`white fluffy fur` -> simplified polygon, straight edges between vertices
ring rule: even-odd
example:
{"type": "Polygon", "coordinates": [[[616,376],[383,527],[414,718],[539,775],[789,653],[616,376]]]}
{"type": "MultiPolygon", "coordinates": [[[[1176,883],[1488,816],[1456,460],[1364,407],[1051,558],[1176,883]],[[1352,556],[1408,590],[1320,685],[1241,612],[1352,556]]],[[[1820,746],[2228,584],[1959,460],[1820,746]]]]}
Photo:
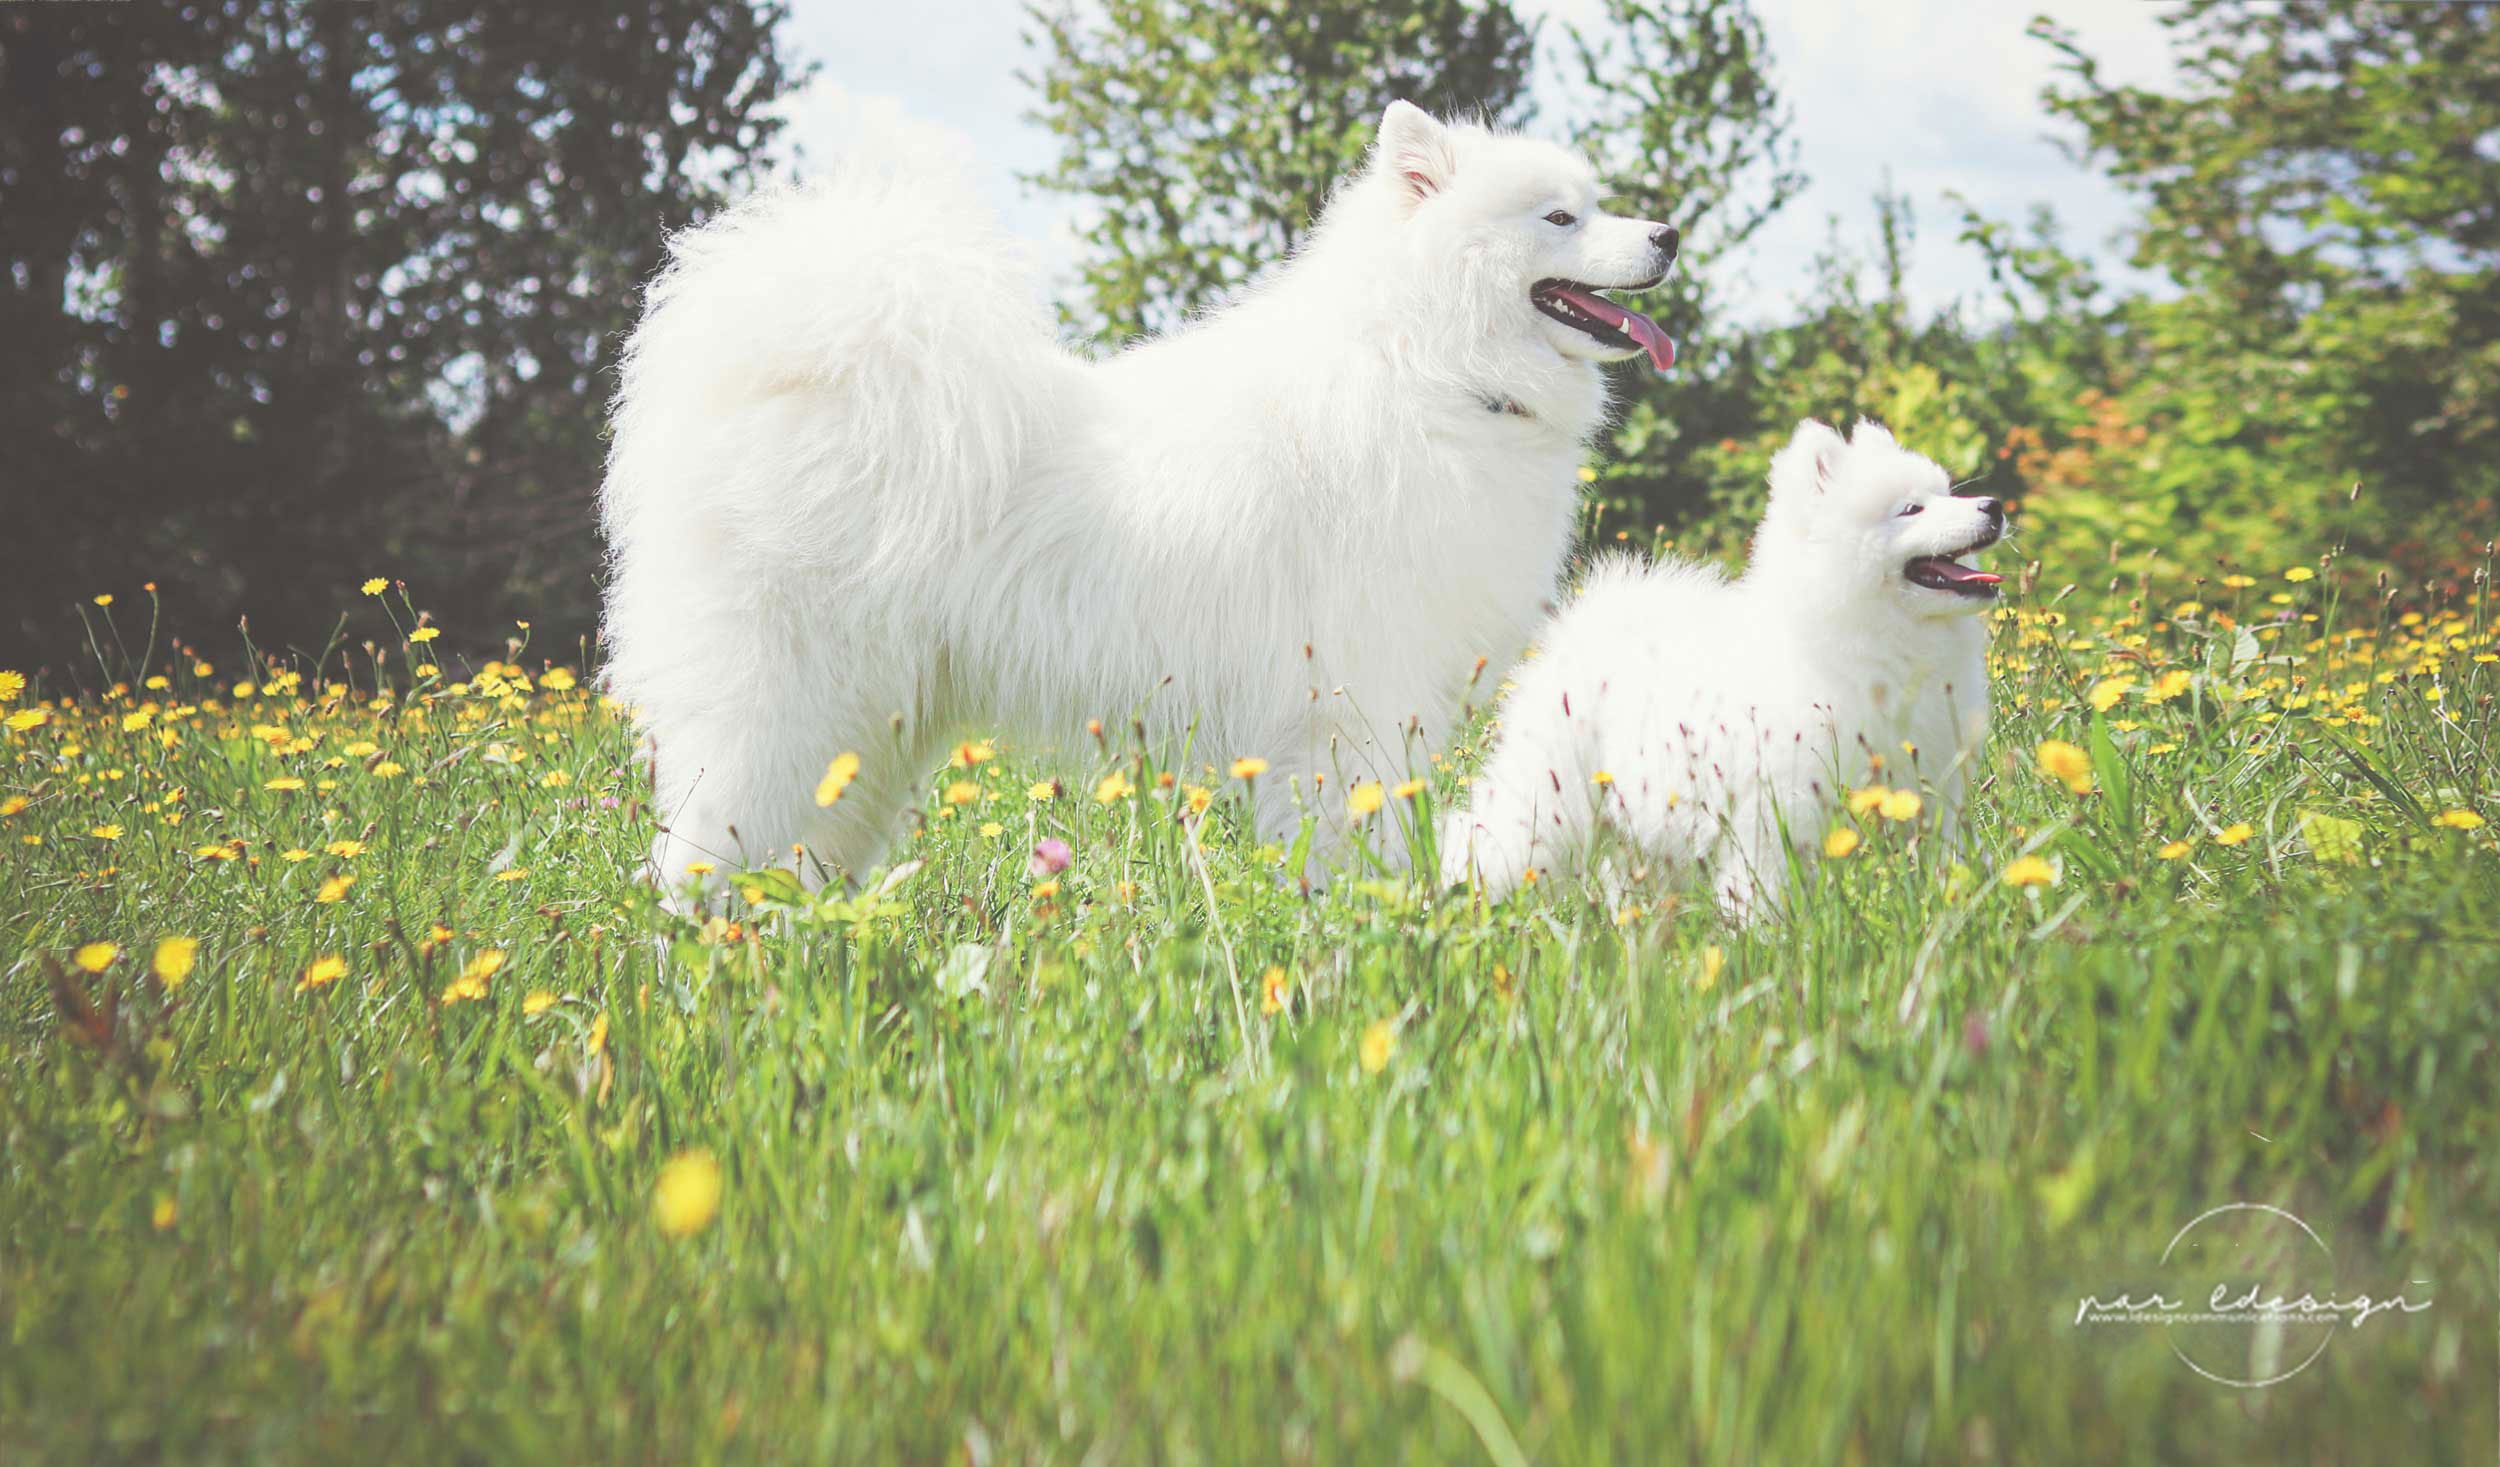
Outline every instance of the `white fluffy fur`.
{"type": "Polygon", "coordinates": [[[1552,594],[1573,519],[1576,465],[1604,407],[1598,362],[1623,357],[1535,312],[1527,291],[1548,276],[1634,287],[1665,271],[1653,225],[1596,214],[1596,177],[1577,155],[1393,105],[1370,163],[1340,188],[1306,249],[1233,308],[1097,365],[1062,352],[1019,255],[946,161],[890,145],[857,149],[820,183],[766,193],[675,242],[628,354],[602,508],[613,557],[606,623],[613,690],[636,708],[652,749],[663,832],[652,852],[657,876],[674,889],[690,862],[796,864],[810,878],[869,869],[953,739],[996,730],[1031,747],[1086,752],[1085,721],[1141,719],[1164,747],[1206,761],[1265,756],[1261,825],[1288,825],[1296,781],[1395,776],[1445,737],[1476,658],[1507,664],[1552,594]],[[810,795],[830,756],[860,753],[858,782],[829,810],[810,795]],[[1487,397],[1519,403],[1528,417],[1487,411],[1487,397]]]}
{"type": "Polygon", "coordinates": [[[1985,600],[1915,585],[1902,574],[1909,560],[1994,541],[2003,522],[1993,500],[1952,497],[1945,471],[1863,421],[1848,441],[1824,424],[1807,422],[1771,465],[1769,505],[1745,576],[1732,582],[1707,564],[1610,559],[1596,566],[1577,600],[1556,618],[1503,704],[1498,745],[1444,836],[1445,877],[1454,883],[1472,872],[1491,895],[1506,893],[1532,868],[1567,874],[1607,828],[1688,880],[1709,871],[1723,906],[1738,918],[1778,899],[1788,868],[1785,847],[1812,861],[1840,793],[1879,756],[1888,783],[1928,782],[1930,808],[1949,833],[1986,728],[1985,600]]]}

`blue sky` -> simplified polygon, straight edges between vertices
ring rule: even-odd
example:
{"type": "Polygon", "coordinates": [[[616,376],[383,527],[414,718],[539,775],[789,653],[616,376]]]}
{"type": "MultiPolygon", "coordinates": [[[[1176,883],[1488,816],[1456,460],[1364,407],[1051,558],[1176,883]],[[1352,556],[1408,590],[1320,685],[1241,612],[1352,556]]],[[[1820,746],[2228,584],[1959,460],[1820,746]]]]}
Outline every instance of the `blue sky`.
{"type": "MultiPolygon", "coordinates": [[[[2169,75],[2160,4],[2117,1],[2005,4],[1953,0],[1756,0],[1771,42],[1779,84],[1792,107],[1807,190],[1772,222],[1725,285],[1730,310],[1755,321],[1783,317],[1805,289],[1808,269],[1838,220],[1842,236],[1873,249],[1871,196],[1887,174],[1918,208],[1922,231],[1910,288],[1922,308],[1979,293],[1985,278],[1975,254],[1953,245],[1946,191],[1959,191],[1993,217],[2020,217],[2043,201],[2057,210],[2071,244],[2094,250],[2120,279],[2129,279],[2113,241],[2131,211],[2118,192],[2068,159],[2056,143],[2066,133],[2038,105],[2053,68],[2049,50],[2024,34],[2030,16],[2041,11],[2075,30],[2113,78],[2157,82],[2169,75]]],[[[1052,156],[1052,138],[1022,117],[1032,94],[1016,73],[1032,68],[1017,0],[794,0],[790,41],[820,68],[815,82],[789,104],[791,135],[805,152],[834,150],[862,117],[902,117],[945,134],[1015,230],[1034,241],[1044,262],[1063,272],[1075,253],[1068,231],[1082,204],[1027,190],[1015,176],[1042,168],[1052,156]]],[[[1602,13],[1598,0],[1524,0],[1522,13],[1546,15],[1549,30],[1602,13]]]]}

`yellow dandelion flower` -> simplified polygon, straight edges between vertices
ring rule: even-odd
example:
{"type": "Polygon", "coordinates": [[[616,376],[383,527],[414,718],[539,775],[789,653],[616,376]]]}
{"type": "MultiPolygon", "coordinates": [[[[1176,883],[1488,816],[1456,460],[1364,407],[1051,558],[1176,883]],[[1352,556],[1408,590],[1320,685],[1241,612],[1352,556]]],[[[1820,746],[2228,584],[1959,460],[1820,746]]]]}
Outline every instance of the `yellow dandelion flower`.
{"type": "Polygon", "coordinates": [[[2470,830],[2482,827],[2486,822],[2482,816],[2470,809],[2460,808],[2446,811],[2433,818],[2432,823],[2437,826],[2462,830],[2470,830]]]}
{"type": "Polygon", "coordinates": [[[1907,821],[1916,819],[1923,808],[1923,801],[1916,792],[1907,790],[1891,791],[1880,803],[1879,812],[1884,819],[1894,821],[1907,821]]]}
{"type": "Polygon", "coordinates": [[[2255,584],[2254,579],[2244,574],[2234,573],[2223,577],[2221,583],[2226,587],[2233,589],[2247,589],[2255,584]]]}
{"type": "Polygon", "coordinates": [[[687,864],[685,870],[688,874],[697,876],[708,875],[716,869],[714,863],[706,861],[695,861],[687,864]]]}
{"type": "Polygon", "coordinates": [[[378,576],[369,578],[363,582],[360,589],[362,594],[370,597],[379,596],[387,589],[387,581],[383,578],[378,576]]]}
{"type": "Polygon", "coordinates": [[[654,1220],[665,1237],[688,1238],[706,1229],[716,1219],[723,1191],[723,1171],[709,1150],[695,1149],[678,1153],[662,1167],[654,1189],[653,1208],[654,1220]]]}
{"type": "Polygon", "coordinates": [[[387,780],[394,778],[406,772],[404,766],[394,761],[384,760],[374,765],[369,772],[374,778],[387,780]]]}
{"type": "Polygon", "coordinates": [[[345,975],[349,966],[342,955],[330,954],[318,958],[305,968],[294,991],[301,992],[327,985],[345,975]]]}
{"type": "Polygon", "coordinates": [[[22,795],[12,795],[4,799],[0,799],[0,819],[16,815],[26,809],[30,803],[29,797],[22,795]]]}
{"type": "Polygon", "coordinates": [[[439,637],[439,627],[425,626],[412,631],[408,638],[409,642],[416,644],[422,644],[429,643],[439,637]]]}
{"type": "Polygon", "coordinates": [[[596,1056],[604,1053],[610,1026],[608,1015],[604,1011],[596,1016],[585,1042],[587,1051],[591,1055],[596,1056]]]}
{"type": "Polygon", "coordinates": [[[110,842],[119,840],[124,833],[124,829],[120,824],[107,822],[90,828],[87,832],[89,836],[99,840],[110,842]]]}
{"type": "Polygon", "coordinates": [[[155,710],[148,708],[140,708],[124,715],[121,720],[121,729],[125,732],[135,732],[147,728],[156,716],[155,710]]]}
{"type": "Polygon", "coordinates": [[[577,676],[570,670],[563,667],[555,667],[547,670],[539,679],[539,684],[542,690],[560,692],[572,690],[578,685],[577,676]]]}
{"type": "Polygon", "coordinates": [[[366,848],[365,842],[349,839],[343,839],[330,843],[325,849],[329,854],[345,859],[351,859],[362,854],[366,848]]]}
{"type": "Polygon", "coordinates": [[[219,844],[208,844],[196,848],[193,853],[195,858],[214,861],[230,861],[236,859],[239,853],[229,845],[219,844]]]}
{"type": "Polygon", "coordinates": [[[441,995],[441,1001],[446,1005],[460,1001],[481,999],[486,996],[487,982],[503,965],[506,955],[502,950],[488,949],[476,954],[441,995]]]}
{"type": "Polygon", "coordinates": [[[2283,574],[2284,578],[2287,582],[2299,583],[2314,579],[2315,575],[2314,569],[2304,566],[2296,566],[2286,569],[2283,574]]]}
{"type": "Polygon", "coordinates": [[[557,1002],[557,997],[551,990],[537,989],[527,993],[522,1002],[522,1011],[525,1016],[534,1016],[545,1011],[557,1002]]]}
{"type": "Polygon", "coordinates": [[[1290,997],[1290,987],[1287,973],[1282,967],[1272,966],[1261,975],[1261,1010],[1264,1015],[1272,1016],[1282,1011],[1288,1004],[1290,997]]]}
{"type": "Polygon", "coordinates": [[[1887,787],[1880,785],[1870,785],[1851,792],[1846,801],[1846,809],[1853,817],[1863,817],[1871,812],[1879,810],[1892,793],[1887,787]]]}
{"type": "Polygon", "coordinates": [[[2177,840],[2165,844],[2156,851],[2156,858],[2165,862],[2176,861],[2188,855],[2194,847],[2191,840],[2177,840]]]}
{"type": "Polygon", "coordinates": [[[263,787],[267,790],[277,792],[288,792],[299,791],[305,788],[305,781],[300,778],[292,776],[281,776],[266,781],[263,787]]]}
{"type": "Polygon", "coordinates": [[[5,727],[14,732],[25,732],[49,722],[50,715],[41,708],[28,708],[12,714],[5,720],[5,727]]]}
{"type": "Polygon", "coordinates": [[[101,608],[109,608],[114,602],[114,597],[111,593],[97,594],[92,599],[93,604],[101,608]]]}
{"type": "Polygon", "coordinates": [[[1134,786],[1125,773],[1116,771],[1100,781],[1095,789],[1094,797],[1098,804],[1108,805],[1134,794],[1134,786]]]}
{"type": "Polygon", "coordinates": [[[944,792],[943,803],[951,808],[973,803],[980,798],[981,790],[977,783],[967,780],[959,780],[950,784],[944,792]]]}
{"type": "Polygon", "coordinates": [[[1349,793],[1347,800],[1348,813],[1358,819],[1367,817],[1381,810],[1384,800],[1384,788],[1378,781],[1365,781],[1355,785],[1349,793]]]}
{"type": "Polygon", "coordinates": [[[290,864],[300,863],[312,859],[312,852],[302,848],[291,848],[280,853],[280,858],[290,864]]]}
{"type": "Polygon", "coordinates": [[[1427,789],[1427,781],[1420,779],[1409,779],[1397,785],[1392,792],[1395,797],[1403,801],[1412,801],[1427,789]]]}
{"type": "Polygon", "coordinates": [[[988,740],[962,742],[956,746],[950,758],[950,766],[959,769],[972,769],[997,757],[994,745],[988,740]]]}
{"type": "Polygon", "coordinates": [[[1846,858],[1858,848],[1861,842],[1860,834],[1853,828],[1842,826],[1834,828],[1827,833],[1823,843],[1823,850],[1826,857],[1834,859],[1846,858]]]}
{"type": "Polygon", "coordinates": [[[518,882],[526,879],[530,872],[525,868],[513,867],[497,873],[493,878],[496,882],[505,883],[518,882]]]}
{"type": "Polygon", "coordinates": [[[986,839],[995,840],[1003,834],[1005,828],[1000,822],[990,821],[982,824],[979,828],[980,835],[986,839]]]}
{"type": "Polygon", "coordinates": [[[1255,756],[1244,756],[1234,759],[1230,766],[1230,777],[1245,780],[1251,780],[1267,772],[1270,766],[1266,759],[1255,756]]]}
{"type": "Polygon", "coordinates": [[[2134,685],[2135,679],[2129,676],[2114,676],[2101,679],[2087,692],[2087,701],[2096,711],[2105,712],[2122,700],[2129,689],[2134,685]]]}
{"type": "Polygon", "coordinates": [[[0,703],[13,702],[22,694],[28,682],[23,674],[13,670],[0,670],[0,703]]]}
{"type": "Polygon", "coordinates": [[[1037,803],[1049,802],[1058,796],[1060,786],[1054,781],[1038,781],[1029,787],[1026,792],[1028,800],[1037,803]]]}
{"type": "Polygon", "coordinates": [[[2001,879],[2005,884],[2019,888],[2056,885],[2060,879],[2058,871],[2045,859],[2037,855],[2024,855],[2009,863],[2002,872],[2001,879]]]}
{"type": "Polygon", "coordinates": [[[151,1220],[154,1230],[162,1232],[170,1229],[178,1222],[179,1208],[174,1198],[160,1195],[155,1201],[152,1209],[151,1220]]]}
{"type": "Polygon", "coordinates": [[[151,971],[167,989],[180,988],[195,967],[198,939],[185,937],[169,937],[159,941],[152,956],[151,971]]]}
{"type": "Polygon", "coordinates": [[[815,803],[821,807],[829,807],[836,803],[856,777],[861,767],[860,755],[846,751],[831,759],[815,791],[815,803]]]}
{"type": "Polygon", "coordinates": [[[2243,822],[2230,825],[2215,836],[2216,843],[2225,846],[2237,846],[2247,841],[2254,833],[2252,825],[2243,822]]]}
{"type": "Polygon", "coordinates": [[[2044,740],[2035,751],[2039,770],[2047,777],[2064,783],[2071,793],[2078,795],[2088,794],[2094,785],[2090,757],[2079,746],[2060,740],[2044,740]]]}
{"type": "Polygon", "coordinates": [[[1373,1022],[1366,1028],[1360,1040],[1359,1055],[1361,1066],[1366,1073],[1377,1074],[1384,1070],[1395,1052],[1398,1041],[1397,1029],[1393,1021],[1385,1019],[1373,1022]]]}
{"type": "Polygon", "coordinates": [[[78,948],[73,956],[73,961],[78,968],[91,974],[102,973],[121,952],[117,944],[102,941],[88,943],[78,948]]]}
{"type": "Polygon", "coordinates": [[[341,901],[355,882],[355,877],[350,874],[339,874],[325,878],[314,898],[317,904],[334,904],[341,901]]]}
{"type": "Polygon", "coordinates": [[[1614,784],[1614,777],[1609,771],[1600,770],[1591,775],[1591,784],[1602,788],[1614,784]]]}

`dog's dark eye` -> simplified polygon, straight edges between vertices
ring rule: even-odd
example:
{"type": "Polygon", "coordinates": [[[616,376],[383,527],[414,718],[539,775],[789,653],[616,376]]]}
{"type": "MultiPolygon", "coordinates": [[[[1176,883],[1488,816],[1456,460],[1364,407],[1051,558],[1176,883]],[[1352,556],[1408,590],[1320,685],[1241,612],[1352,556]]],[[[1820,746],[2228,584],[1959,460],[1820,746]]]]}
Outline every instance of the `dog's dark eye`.
{"type": "Polygon", "coordinates": [[[1906,505],[1898,511],[1898,517],[1908,517],[1923,513],[1924,504],[1913,502],[1906,505]]]}
{"type": "Polygon", "coordinates": [[[1546,221],[1559,227],[1569,227],[1577,222],[1576,217],[1567,211],[1557,209],[1543,217],[1546,221]]]}

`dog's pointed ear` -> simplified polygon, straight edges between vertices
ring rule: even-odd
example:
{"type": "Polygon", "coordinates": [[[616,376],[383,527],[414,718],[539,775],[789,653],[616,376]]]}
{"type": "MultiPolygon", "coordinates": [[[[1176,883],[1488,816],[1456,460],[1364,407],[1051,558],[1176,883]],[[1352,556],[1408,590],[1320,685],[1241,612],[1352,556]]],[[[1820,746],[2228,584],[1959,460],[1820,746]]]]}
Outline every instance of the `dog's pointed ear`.
{"type": "Polygon", "coordinates": [[[1400,100],[1391,102],[1381,118],[1373,164],[1380,173],[1394,182],[1411,205],[1430,198],[1448,185],[1455,170],[1455,153],[1448,128],[1411,102],[1400,100]]]}
{"type": "Polygon", "coordinates": [[[1873,445],[1887,447],[1897,447],[1895,438],[1884,425],[1869,418],[1861,417],[1853,427],[1850,440],[1852,445],[1873,445]]]}
{"type": "Polygon", "coordinates": [[[1771,492],[1775,499],[1825,492],[1837,476],[1840,460],[1850,446],[1834,428],[1818,420],[1809,419],[1800,422],[1788,444],[1773,459],[1769,476],[1771,492]]]}

